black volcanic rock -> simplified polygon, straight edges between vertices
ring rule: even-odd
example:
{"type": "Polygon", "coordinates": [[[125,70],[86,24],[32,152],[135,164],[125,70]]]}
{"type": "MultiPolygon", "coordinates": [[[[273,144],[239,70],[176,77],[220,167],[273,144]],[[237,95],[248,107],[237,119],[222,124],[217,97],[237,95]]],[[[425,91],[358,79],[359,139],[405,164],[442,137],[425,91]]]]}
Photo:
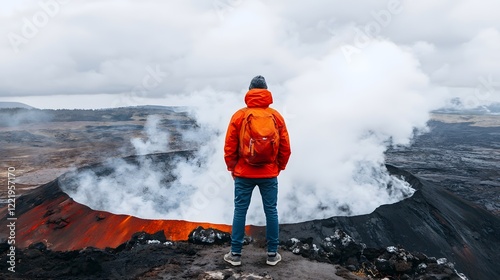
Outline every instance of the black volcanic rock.
{"type": "Polygon", "coordinates": [[[119,249],[100,249],[89,247],[81,250],[67,251],[63,252],[47,250],[36,244],[22,250],[16,250],[17,265],[15,274],[7,270],[7,264],[5,260],[5,254],[2,254],[0,269],[0,279],[133,279],[150,270],[166,263],[172,263],[185,264],[196,252],[195,248],[187,243],[172,243],[162,244],[137,242],[134,247],[125,248],[130,244],[138,240],[142,233],[138,233],[119,249]]]}
{"type": "Polygon", "coordinates": [[[334,217],[322,220],[317,220],[295,224],[282,225],[280,229],[280,235],[282,239],[296,238],[300,240],[307,238],[313,238],[313,243],[321,244],[324,238],[335,234],[338,229],[342,229],[356,240],[363,243],[369,248],[376,248],[392,246],[402,244],[407,250],[421,252],[421,256],[426,255],[445,257],[454,264],[455,268],[474,280],[479,279],[483,280],[500,279],[500,269],[496,263],[500,258],[500,218],[483,209],[468,202],[458,197],[446,190],[435,186],[393,166],[387,165],[388,170],[394,175],[403,177],[417,190],[412,197],[391,205],[382,205],[372,213],[364,215],[348,217],[334,217]]]}
{"type": "Polygon", "coordinates": [[[454,265],[444,258],[437,260],[434,258],[429,258],[424,254],[417,252],[412,253],[400,247],[390,246],[384,249],[369,248],[365,248],[365,245],[357,242],[350,236],[338,228],[333,235],[324,238],[321,244],[315,244],[311,238],[301,240],[294,238],[282,243],[282,248],[302,256],[319,261],[342,265],[351,271],[362,272],[367,275],[376,279],[381,279],[387,277],[394,277],[390,279],[439,279],[462,280],[468,279],[463,274],[459,273],[454,269],[454,265]]]}
{"type": "Polygon", "coordinates": [[[165,244],[169,244],[169,241],[167,240],[163,230],[162,230],[152,234],[150,234],[144,231],[133,234],[130,240],[116,248],[121,251],[123,248],[130,249],[137,245],[154,244],[164,243],[165,244]]]}
{"type": "Polygon", "coordinates": [[[201,226],[199,226],[188,235],[188,241],[195,244],[209,244],[207,245],[216,244],[223,244],[231,240],[231,234],[215,229],[211,228],[205,229],[201,226]]]}

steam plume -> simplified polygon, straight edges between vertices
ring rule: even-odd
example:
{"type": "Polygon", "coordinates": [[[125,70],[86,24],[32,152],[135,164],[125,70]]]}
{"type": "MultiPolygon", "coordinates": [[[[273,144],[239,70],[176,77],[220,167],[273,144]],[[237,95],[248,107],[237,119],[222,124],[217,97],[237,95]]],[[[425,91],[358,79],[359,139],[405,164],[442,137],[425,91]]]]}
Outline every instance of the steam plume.
{"type": "MultiPolygon", "coordinates": [[[[296,222],[339,215],[354,215],[368,213],[383,204],[394,203],[411,195],[413,191],[407,183],[388,174],[384,166],[384,152],[389,145],[408,145],[415,132],[425,129],[430,110],[438,107],[442,101],[442,93],[429,85],[427,77],[420,71],[418,62],[411,53],[390,42],[378,40],[372,42],[352,64],[347,63],[340,49],[334,49],[323,57],[309,63],[301,74],[281,84],[273,84],[268,78],[269,86],[275,97],[275,108],[284,114],[291,135],[292,155],[288,168],[279,177],[279,203],[280,222],[296,222]]],[[[191,160],[178,160],[172,173],[177,178],[167,186],[161,184],[164,175],[156,162],[144,161],[136,168],[118,160],[110,162],[116,169],[117,176],[103,179],[87,174],[81,175],[80,187],[72,196],[77,200],[93,207],[119,213],[126,213],[145,218],[180,219],[221,223],[231,223],[233,207],[233,181],[226,169],[223,159],[223,141],[228,122],[232,113],[243,105],[244,90],[236,93],[206,89],[187,96],[178,96],[168,101],[192,106],[192,114],[201,128],[184,135],[187,140],[199,139],[196,157],[191,160]]],[[[149,134],[149,141],[133,140],[139,154],[158,150],[168,137],[155,135],[157,120],[148,119],[146,130],[149,134]]],[[[265,221],[258,191],[255,191],[247,222],[261,225],[265,221]]]]}

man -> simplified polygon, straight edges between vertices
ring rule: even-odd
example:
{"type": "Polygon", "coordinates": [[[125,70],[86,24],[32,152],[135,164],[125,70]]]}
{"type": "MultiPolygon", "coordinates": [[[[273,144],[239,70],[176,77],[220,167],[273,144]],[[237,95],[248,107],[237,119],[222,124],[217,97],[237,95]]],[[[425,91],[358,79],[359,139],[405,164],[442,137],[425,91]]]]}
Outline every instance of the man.
{"type": "MultiPolygon", "coordinates": [[[[277,111],[268,106],[273,103],[272,94],[268,91],[265,79],[260,75],[252,78],[245,100],[247,107],[239,110],[233,115],[229,124],[225,140],[224,156],[227,168],[232,174],[235,183],[234,200],[235,205],[232,228],[232,234],[231,251],[224,256],[224,260],[235,266],[241,265],[241,254],[245,230],[245,220],[254,187],[258,185],[266,218],[267,265],[276,265],[282,258],[277,251],[279,243],[279,227],[277,207],[278,184],[277,177],[281,170],[285,169],[291,153],[289,138],[284,119],[277,111]],[[246,125],[251,112],[266,114],[274,121],[272,128],[275,132],[276,140],[271,143],[278,149],[269,162],[254,164],[248,159],[246,154],[241,151],[244,146],[242,127],[246,125]]],[[[261,137],[265,141],[269,141],[268,137],[261,137]]]]}

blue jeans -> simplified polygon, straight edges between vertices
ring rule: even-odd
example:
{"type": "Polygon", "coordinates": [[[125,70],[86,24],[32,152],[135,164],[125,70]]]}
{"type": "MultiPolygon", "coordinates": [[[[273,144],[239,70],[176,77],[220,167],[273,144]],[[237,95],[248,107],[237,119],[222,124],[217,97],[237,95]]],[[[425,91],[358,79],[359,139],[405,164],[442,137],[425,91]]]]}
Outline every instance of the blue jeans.
{"type": "Polygon", "coordinates": [[[235,206],[233,219],[232,232],[231,252],[241,254],[245,230],[245,224],[247,211],[250,203],[253,190],[255,186],[258,186],[261,194],[266,220],[266,228],[267,250],[269,252],[277,252],[279,241],[279,227],[277,207],[278,182],[277,177],[271,178],[260,178],[256,179],[252,178],[247,178],[235,177],[235,197],[234,202],[235,206]]]}

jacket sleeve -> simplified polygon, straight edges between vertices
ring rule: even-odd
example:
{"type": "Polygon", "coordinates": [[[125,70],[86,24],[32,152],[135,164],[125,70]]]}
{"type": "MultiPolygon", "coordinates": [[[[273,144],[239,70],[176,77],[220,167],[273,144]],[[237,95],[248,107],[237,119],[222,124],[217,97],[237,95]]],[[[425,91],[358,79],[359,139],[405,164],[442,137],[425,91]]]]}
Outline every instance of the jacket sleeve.
{"type": "Polygon", "coordinates": [[[234,171],[234,167],[235,167],[238,161],[239,157],[239,153],[238,149],[239,145],[239,134],[241,126],[242,111],[237,111],[232,117],[228,127],[225,139],[224,152],[224,157],[228,171],[234,171]]]}
{"type": "Polygon", "coordinates": [[[279,123],[279,127],[280,139],[278,155],[277,161],[279,170],[285,170],[287,164],[290,156],[291,154],[291,149],[288,131],[283,117],[278,113],[277,114],[278,119],[279,123]]]}

